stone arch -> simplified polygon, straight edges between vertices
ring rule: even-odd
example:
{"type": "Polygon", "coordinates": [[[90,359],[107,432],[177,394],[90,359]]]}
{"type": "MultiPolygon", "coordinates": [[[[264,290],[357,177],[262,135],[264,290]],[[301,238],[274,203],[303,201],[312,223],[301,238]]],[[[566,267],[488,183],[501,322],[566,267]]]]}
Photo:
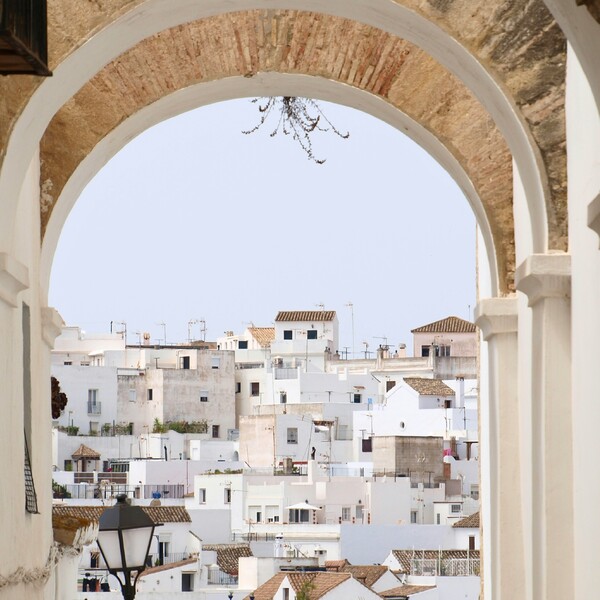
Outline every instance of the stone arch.
{"type": "MultiPolygon", "coordinates": [[[[565,156],[560,150],[564,138],[563,97],[565,43],[559,29],[542,2],[531,0],[524,5],[482,2],[470,3],[407,0],[400,2],[375,1],[361,6],[336,0],[326,4],[316,1],[292,0],[286,3],[289,7],[312,8],[374,26],[419,44],[466,83],[489,111],[507,140],[525,187],[527,208],[520,213],[528,216],[534,250],[566,249],[565,156]],[[544,25],[539,31],[532,29],[531,22],[544,25]],[[549,72],[555,73],[553,81],[543,75],[549,72]]],[[[10,125],[4,130],[3,147],[7,148],[0,174],[0,189],[7,191],[2,197],[10,204],[17,196],[26,164],[51,116],[105,63],[142,40],[164,28],[222,12],[219,2],[190,3],[159,0],[122,0],[108,8],[102,3],[90,3],[74,16],[65,0],[55,0],[48,6],[54,78],[39,85],[21,80],[16,86],[9,82],[2,89],[10,125]]],[[[228,9],[242,8],[234,2],[228,9]]]]}
{"type": "MultiPolygon", "coordinates": [[[[336,96],[342,103],[353,88],[363,91],[375,98],[361,101],[364,106],[382,110],[405,131],[417,130],[417,123],[429,133],[427,150],[432,151],[431,137],[435,137],[445,149],[445,163],[451,163],[456,178],[469,199],[483,230],[489,257],[493,257],[493,286],[503,294],[511,292],[515,264],[512,207],[512,172],[510,151],[490,116],[468,90],[450,73],[417,47],[383,31],[336,17],[286,11],[252,11],[245,13],[230,13],[172,28],[145,40],[105,67],[55,115],[42,138],[41,151],[43,196],[41,210],[42,235],[51,218],[57,199],[79,164],[103,138],[138,111],[181,89],[197,84],[200,99],[202,84],[229,78],[239,78],[238,84],[228,88],[233,95],[260,94],[266,75],[279,73],[300,78],[299,94],[307,95],[307,89],[327,88],[327,82],[344,83],[344,92],[336,96]],[[341,53],[323,50],[327,39],[340,39],[341,53]],[[256,85],[249,82],[258,74],[263,76],[256,85]],[[316,77],[324,83],[319,84],[309,81],[316,77]],[[400,118],[392,116],[399,110],[404,116],[400,118]],[[396,111],[382,108],[385,102],[396,111]]],[[[61,224],[60,219],[53,227],[53,238],[44,248],[54,247],[61,224]]],[[[290,94],[280,83],[278,94],[290,94]]],[[[74,200],[72,196],[67,202],[69,209],[74,200]]],[[[64,208],[60,211],[61,219],[65,218],[64,208]]],[[[130,129],[125,137],[134,135],[130,129]]]]}

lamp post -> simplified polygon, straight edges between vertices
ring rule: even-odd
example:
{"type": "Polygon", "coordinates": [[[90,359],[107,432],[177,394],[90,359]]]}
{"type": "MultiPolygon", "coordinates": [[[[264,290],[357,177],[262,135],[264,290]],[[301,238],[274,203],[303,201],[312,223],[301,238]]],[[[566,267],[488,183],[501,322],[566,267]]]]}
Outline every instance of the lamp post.
{"type": "Polygon", "coordinates": [[[233,593],[231,590],[228,595],[228,599],[231,600],[233,600],[233,593]]]}
{"type": "Polygon", "coordinates": [[[135,588],[138,578],[146,566],[146,560],[156,523],[138,506],[132,506],[127,503],[125,493],[117,497],[117,503],[112,507],[104,511],[100,517],[99,522],[98,545],[110,574],[114,575],[120,583],[124,600],[134,600],[136,592],[135,588]],[[131,577],[134,570],[136,574],[132,584],[131,577]],[[123,575],[123,580],[117,575],[120,571],[123,575]]]}

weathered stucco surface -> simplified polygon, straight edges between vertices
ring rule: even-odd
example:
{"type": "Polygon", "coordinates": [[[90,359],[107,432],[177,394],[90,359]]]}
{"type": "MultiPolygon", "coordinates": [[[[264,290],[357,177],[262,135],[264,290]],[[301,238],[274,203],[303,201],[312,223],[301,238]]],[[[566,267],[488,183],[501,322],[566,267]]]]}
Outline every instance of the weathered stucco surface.
{"type": "MultiPolygon", "coordinates": [[[[490,219],[497,249],[503,292],[512,288],[513,256],[512,214],[504,195],[507,155],[506,147],[490,120],[463,87],[428,56],[406,42],[360,24],[315,13],[254,11],[221,16],[174,28],[143,42],[109,65],[68,102],[52,122],[44,140],[46,190],[50,204],[74,166],[103,134],[107,133],[131,113],[181,86],[240,73],[251,75],[259,70],[307,73],[351,83],[387,99],[436,134],[448,146],[472,177],[490,219]],[[61,134],[70,141],[83,131],[83,125],[94,122],[93,133],[62,149],[51,141],[61,134]],[[424,104],[413,101],[415,90],[422,88],[428,91],[419,95],[424,104]],[[112,111],[102,105],[108,97],[115,105],[112,111]],[[413,94],[407,94],[408,76],[413,94]],[[75,121],[80,120],[79,132],[75,133],[75,121]]],[[[545,169],[549,249],[567,250],[566,172],[564,108],[565,39],[542,0],[397,0],[401,4],[431,20],[471,52],[513,100],[545,169]]],[[[55,67],[90,37],[144,0],[81,0],[74,12],[71,0],[48,0],[50,68],[55,67]]],[[[3,157],[13,124],[41,79],[18,76],[0,80],[0,145],[3,157]]]]}

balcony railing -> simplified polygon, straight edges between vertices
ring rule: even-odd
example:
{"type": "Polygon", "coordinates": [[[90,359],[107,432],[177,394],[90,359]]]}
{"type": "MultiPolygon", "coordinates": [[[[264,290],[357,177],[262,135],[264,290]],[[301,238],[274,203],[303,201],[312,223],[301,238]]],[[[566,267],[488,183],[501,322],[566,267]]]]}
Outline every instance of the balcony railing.
{"type": "Polygon", "coordinates": [[[101,402],[93,402],[88,400],[87,411],[88,415],[100,415],[101,413],[101,402]]]}
{"type": "Polygon", "coordinates": [[[169,553],[161,558],[159,553],[153,553],[149,554],[147,562],[148,566],[157,566],[176,563],[191,558],[190,553],[185,552],[181,553],[169,553]]]}
{"type": "Polygon", "coordinates": [[[47,23],[46,0],[27,0],[9,1],[0,1],[0,74],[33,74],[47,76],[51,74],[47,66],[47,23]]]}

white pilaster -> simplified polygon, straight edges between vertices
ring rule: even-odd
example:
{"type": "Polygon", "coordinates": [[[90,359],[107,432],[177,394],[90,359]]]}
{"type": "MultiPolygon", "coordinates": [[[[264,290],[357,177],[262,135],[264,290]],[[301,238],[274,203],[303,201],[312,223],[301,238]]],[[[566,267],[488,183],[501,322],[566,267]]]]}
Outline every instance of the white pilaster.
{"type": "Polygon", "coordinates": [[[4,253],[0,253],[0,299],[12,307],[18,307],[17,297],[20,292],[29,287],[29,279],[28,270],[24,265],[8,254],[4,253]]]}
{"type": "Polygon", "coordinates": [[[526,585],[522,521],[522,502],[520,468],[519,410],[517,376],[518,369],[517,318],[517,298],[485,298],[478,303],[475,313],[475,319],[488,345],[489,377],[488,407],[489,429],[490,496],[488,504],[490,531],[484,532],[485,551],[491,553],[487,564],[491,565],[491,572],[484,575],[491,583],[492,600],[516,598],[526,599],[526,585]]]}
{"type": "Polygon", "coordinates": [[[548,600],[561,600],[571,595],[574,569],[573,552],[573,452],[571,387],[571,263],[569,254],[532,254],[518,268],[515,275],[517,289],[526,294],[532,315],[531,348],[531,411],[532,503],[531,507],[532,585],[533,597],[548,600]]]}

